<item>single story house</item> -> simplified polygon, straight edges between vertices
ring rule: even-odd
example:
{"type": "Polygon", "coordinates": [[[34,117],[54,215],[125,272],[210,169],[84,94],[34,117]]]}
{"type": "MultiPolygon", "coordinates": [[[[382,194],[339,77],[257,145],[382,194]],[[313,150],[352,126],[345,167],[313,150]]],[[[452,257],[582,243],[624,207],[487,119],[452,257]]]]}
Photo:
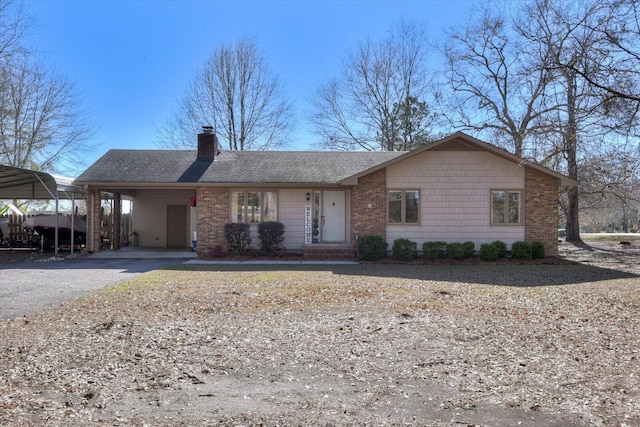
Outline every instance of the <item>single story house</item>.
{"type": "MultiPolygon", "coordinates": [[[[391,245],[396,238],[406,238],[416,242],[420,249],[424,241],[475,242],[477,251],[482,243],[500,240],[509,245],[520,240],[544,242],[548,256],[557,255],[558,203],[559,190],[577,185],[576,181],[556,172],[513,155],[502,149],[459,132],[409,152],[253,151],[219,151],[217,137],[208,126],[198,136],[198,150],[110,150],[73,181],[88,190],[88,250],[100,251],[100,199],[105,192],[113,197],[115,218],[120,217],[122,196],[133,200],[133,228],[139,235],[139,245],[143,247],[190,247],[196,239],[198,257],[207,257],[216,246],[227,247],[223,227],[230,222],[244,222],[252,225],[252,234],[257,241],[257,224],[262,221],[278,221],[285,225],[285,246],[288,251],[301,252],[310,257],[333,251],[345,250],[351,253],[359,235],[381,235],[391,245]]],[[[116,236],[114,247],[121,245],[116,236]]]]}

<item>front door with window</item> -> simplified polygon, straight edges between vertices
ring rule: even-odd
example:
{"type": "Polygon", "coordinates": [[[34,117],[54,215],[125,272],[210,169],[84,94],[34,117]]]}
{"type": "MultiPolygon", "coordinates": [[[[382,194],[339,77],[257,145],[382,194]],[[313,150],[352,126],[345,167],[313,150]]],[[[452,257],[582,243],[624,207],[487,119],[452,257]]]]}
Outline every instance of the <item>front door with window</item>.
{"type": "Polygon", "coordinates": [[[345,238],[345,191],[322,191],[322,209],[320,222],[321,226],[321,234],[323,242],[344,242],[345,238]]]}

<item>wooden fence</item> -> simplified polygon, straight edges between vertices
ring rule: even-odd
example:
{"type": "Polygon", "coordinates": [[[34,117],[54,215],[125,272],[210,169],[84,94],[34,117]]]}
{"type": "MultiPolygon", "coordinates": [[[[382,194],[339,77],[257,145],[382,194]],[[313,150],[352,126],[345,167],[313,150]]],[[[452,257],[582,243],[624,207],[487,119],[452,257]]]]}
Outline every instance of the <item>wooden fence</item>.
{"type": "MultiPolygon", "coordinates": [[[[26,241],[30,240],[32,236],[21,226],[27,218],[36,215],[25,215],[10,214],[2,216],[2,218],[8,218],[8,233],[3,238],[16,241],[26,241]]],[[[113,242],[113,237],[112,214],[107,214],[102,217],[100,227],[102,236],[110,242],[113,242]]],[[[121,242],[126,245],[129,240],[130,232],[131,228],[130,223],[130,214],[123,214],[121,217],[121,242]]]]}
{"type": "Polygon", "coordinates": [[[3,236],[6,239],[21,241],[26,241],[30,239],[30,236],[28,232],[22,228],[22,223],[30,216],[26,215],[23,216],[14,214],[4,215],[3,217],[8,219],[8,235],[3,236]]]}

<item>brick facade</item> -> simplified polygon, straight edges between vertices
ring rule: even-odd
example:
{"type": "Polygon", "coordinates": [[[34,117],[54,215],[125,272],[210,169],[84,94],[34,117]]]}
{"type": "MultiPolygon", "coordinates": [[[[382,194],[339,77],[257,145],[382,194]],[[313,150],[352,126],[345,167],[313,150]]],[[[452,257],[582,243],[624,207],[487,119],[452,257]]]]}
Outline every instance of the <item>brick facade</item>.
{"type": "Polygon", "coordinates": [[[352,188],[351,199],[351,227],[352,233],[351,242],[355,243],[356,237],[360,235],[379,235],[386,239],[387,208],[386,189],[386,168],[384,168],[359,178],[358,185],[352,188]]]}
{"type": "Polygon", "coordinates": [[[537,241],[544,243],[547,256],[558,256],[558,188],[557,179],[551,176],[530,167],[525,167],[525,240],[530,242],[537,241]]]}
{"type": "Polygon", "coordinates": [[[227,242],[224,233],[224,225],[229,222],[229,192],[227,188],[209,187],[200,187],[196,189],[197,205],[197,253],[199,258],[206,258],[215,247],[219,246],[226,249],[227,242]]]}

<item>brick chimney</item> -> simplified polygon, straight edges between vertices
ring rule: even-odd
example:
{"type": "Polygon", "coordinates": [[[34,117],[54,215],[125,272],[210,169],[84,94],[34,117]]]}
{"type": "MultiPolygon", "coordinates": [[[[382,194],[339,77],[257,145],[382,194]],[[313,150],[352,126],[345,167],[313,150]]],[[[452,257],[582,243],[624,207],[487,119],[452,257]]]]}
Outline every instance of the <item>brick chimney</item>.
{"type": "Polygon", "coordinates": [[[218,141],[217,137],[213,132],[213,128],[210,126],[202,126],[202,133],[198,134],[198,143],[197,160],[208,160],[210,161],[214,160],[217,150],[218,141]]]}

